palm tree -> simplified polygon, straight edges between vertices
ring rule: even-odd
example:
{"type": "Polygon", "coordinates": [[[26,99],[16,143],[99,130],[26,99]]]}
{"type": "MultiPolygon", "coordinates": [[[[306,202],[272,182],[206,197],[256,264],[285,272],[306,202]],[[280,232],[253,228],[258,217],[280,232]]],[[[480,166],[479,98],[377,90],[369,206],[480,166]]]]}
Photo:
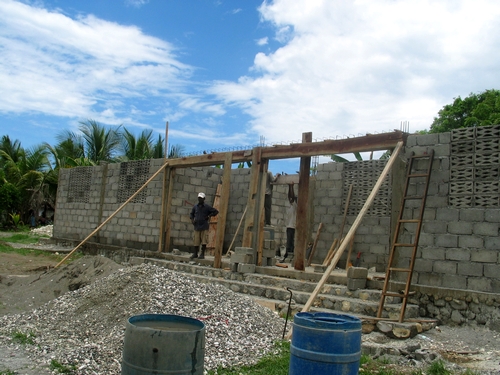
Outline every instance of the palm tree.
{"type": "Polygon", "coordinates": [[[0,151],[3,151],[2,155],[0,155],[0,166],[3,166],[7,158],[17,163],[19,157],[22,150],[21,148],[21,144],[19,140],[11,141],[9,135],[3,135],[0,141],[0,151]]]}
{"type": "Polygon", "coordinates": [[[3,169],[5,181],[17,189],[21,195],[21,201],[18,209],[23,215],[27,215],[28,210],[32,208],[38,209],[43,203],[48,202],[53,206],[55,201],[55,190],[50,188],[50,184],[47,178],[51,169],[50,163],[47,157],[48,153],[47,149],[45,145],[38,145],[26,150],[21,147],[19,142],[19,147],[16,148],[17,152],[11,156],[5,151],[0,149],[0,157],[3,161],[3,169]]]}
{"type": "Polygon", "coordinates": [[[80,122],[79,130],[82,132],[83,141],[85,152],[85,157],[94,163],[97,164],[102,161],[111,162],[115,161],[116,156],[120,146],[120,142],[121,138],[119,128],[115,130],[113,129],[106,129],[94,120],[88,120],[84,122],[80,122]]]}
{"type": "Polygon", "coordinates": [[[168,154],[168,158],[178,158],[183,157],[184,153],[184,146],[179,144],[175,144],[177,145],[172,145],[168,154]]]}

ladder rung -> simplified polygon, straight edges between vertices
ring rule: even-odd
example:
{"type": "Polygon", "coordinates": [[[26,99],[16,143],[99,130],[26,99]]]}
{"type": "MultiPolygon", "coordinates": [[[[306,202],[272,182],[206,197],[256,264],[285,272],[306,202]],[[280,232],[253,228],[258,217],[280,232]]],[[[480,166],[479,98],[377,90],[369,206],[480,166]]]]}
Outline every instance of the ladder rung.
{"type": "Polygon", "coordinates": [[[416,245],[414,244],[398,243],[396,243],[392,246],[395,247],[413,247],[416,245]]]}
{"type": "Polygon", "coordinates": [[[404,298],[405,296],[406,295],[402,294],[391,292],[387,292],[383,293],[384,296],[399,297],[404,298]]]}
{"type": "Polygon", "coordinates": [[[398,268],[391,268],[393,267],[389,268],[391,271],[404,272],[410,272],[411,270],[412,269],[398,268]]]}
{"type": "Polygon", "coordinates": [[[421,221],[418,219],[403,219],[398,221],[400,222],[398,223],[417,223],[421,221]]]}

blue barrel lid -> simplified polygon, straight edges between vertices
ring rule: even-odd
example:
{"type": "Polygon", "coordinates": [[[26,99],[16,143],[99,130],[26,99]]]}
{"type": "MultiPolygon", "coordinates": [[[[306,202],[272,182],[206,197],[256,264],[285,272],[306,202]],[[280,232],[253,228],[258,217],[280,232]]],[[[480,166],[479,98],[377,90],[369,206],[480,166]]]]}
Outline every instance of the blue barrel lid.
{"type": "Polygon", "coordinates": [[[314,328],[335,330],[356,329],[361,329],[361,320],[353,315],[317,312],[300,312],[294,315],[294,325],[304,326],[314,328]]]}

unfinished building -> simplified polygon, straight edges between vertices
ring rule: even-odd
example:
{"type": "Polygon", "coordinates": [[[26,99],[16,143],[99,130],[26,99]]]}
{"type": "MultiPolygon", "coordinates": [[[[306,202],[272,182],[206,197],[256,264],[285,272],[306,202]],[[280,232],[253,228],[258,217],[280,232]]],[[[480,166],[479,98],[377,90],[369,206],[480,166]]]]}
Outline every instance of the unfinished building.
{"type": "MultiPolygon", "coordinates": [[[[119,251],[126,248],[161,254],[170,253],[174,249],[185,250],[191,245],[192,229],[188,214],[199,190],[207,193],[207,204],[218,204],[220,213],[213,240],[214,268],[221,268],[221,257],[231,245],[257,249],[256,266],[275,267],[263,257],[263,249],[270,248],[274,251],[285,243],[284,221],[287,185],[276,185],[273,195],[271,239],[264,230],[262,212],[263,179],[269,160],[300,157],[299,194],[295,270],[304,271],[311,243],[315,248],[310,264],[323,264],[337,241],[350,249],[336,253],[335,265],[343,268],[358,257],[360,266],[385,273],[389,261],[406,187],[408,162],[412,155],[434,155],[425,193],[421,179],[410,183],[406,190],[426,197],[419,233],[403,225],[399,234],[409,243],[418,243],[411,274],[412,290],[417,293],[410,302],[420,305],[420,316],[438,317],[443,320],[489,322],[500,317],[500,242],[498,238],[500,221],[500,125],[485,127],[458,129],[450,133],[411,135],[399,132],[312,143],[310,133],[304,134],[303,142],[286,146],[262,147],[236,152],[210,154],[178,159],[157,159],[60,170],[60,176],[53,235],[55,239],[88,242],[119,251]],[[320,164],[314,174],[310,174],[310,157],[317,155],[396,149],[399,144],[401,148],[387,171],[388,160],[320,164]],[[233,163],[252,161],[252,168],[231,168],[233,163]]],[[[412,263],[412,253],[401,250],[394,261],[395,265],[412,263]]],[[[414,220],[420,212],[419,207],[410,205],[407,209],[408,220],[414,220]]],[[[417,160],[416,173],[426,168],[417,160]]],[[[382,287],[374,282],[372,287],[382,287]]]]}

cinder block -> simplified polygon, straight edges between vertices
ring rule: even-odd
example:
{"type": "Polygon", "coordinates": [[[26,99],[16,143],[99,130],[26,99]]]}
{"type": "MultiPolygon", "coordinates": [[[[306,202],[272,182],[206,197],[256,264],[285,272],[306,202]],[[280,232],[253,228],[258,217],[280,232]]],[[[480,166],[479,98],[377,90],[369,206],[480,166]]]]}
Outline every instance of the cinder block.
{"type": "Polygon", "coordinates": [[[249,247],[235,247],[235,253],[236,253],[252,254],[253,256],[254,252],[254,249],[249,247]]]}
{"type": "Polygon", "coordinates": [[[238,272],[243,273],[255,273],[256,265],[254,264],[249,264],[239,263],[237,268],[238,272]]]}
{"type": "Polygon", "coordinates": [[[244,263],[253,264],[255,263],[255,259],[253,256],[253,255],[242,253],[233,253],[231,256],[231,263],[244,263]]]}
{"type": "Polygon", "coordinates": [[[270,258],[275,257],[276,253],[277,252],[273,249],[263,249],[262,253],[262,257],[265,258],[270,258]]]}
{"type": "Polygon", "coordinates": [[[264,227],[264,239],[267,240],[274,240],[275,238],[275,232],[274,228],[268,227],[264,227]]]}
{"type": "Polygon", "coordinates": [[[353,290],[362,289],[366,288],[366,278],[364,279],[354,279],[348,278],[347,281],[347,287],[349,290],[353,290]]]}
{"type": "Polygon", "coordinates": [[[230,263],[231,272],[237,272],[238,268],[238,263],[230,263]]]}
{"type": "Polygon", "coordinates": [[[275,247],[275,240],[266,239],[264,242],[264,248],[267,249],[274,249],[275,247]]]}
{"type": "Polygon", "coordinates": [[[348,278],[353,279],[366,279],[368,275],[368,270],[367,268],[359,267],[349,267],[348,269],[347,276],[348,278]]]}

